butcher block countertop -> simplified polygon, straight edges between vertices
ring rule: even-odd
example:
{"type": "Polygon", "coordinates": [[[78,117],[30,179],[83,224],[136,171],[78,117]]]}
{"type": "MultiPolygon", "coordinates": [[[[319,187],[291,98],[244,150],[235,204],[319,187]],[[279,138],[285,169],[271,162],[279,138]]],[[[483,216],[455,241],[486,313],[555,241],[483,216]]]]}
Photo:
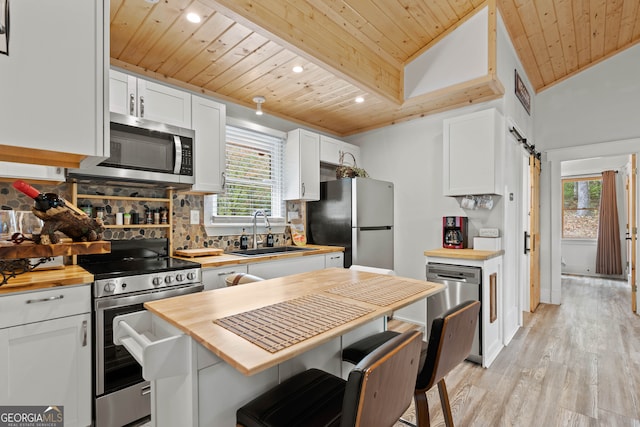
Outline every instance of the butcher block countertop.
{"type": "Polygon", "coordinates": [[[467,249],[453,249],[440,248],[432,250],[428,250],[424,252],[425,256],[457,259],[472,260],[485,261],[504,254],[504,250],[494,251],[467,249]]]}
{"type": "Polygon", "coordinates": [[[93,282],[94,278],[93,275],[77,265],[69,265],[61,269],[43,270],[20,274],[8,280],[8,282],[0,287],[0,296],[11,293],[31,291],[61,286],[84,284],[93,282]]]}
{"type": "MultiPolygon", "coordinates": [[[[330,268],[268,280],[144,303],[146,309],[173,325],[245,375],[252,375],[283,362],[312,349],[366,323],[390,314],[395,310],[440,291],[445,287],[441,284],[406,278],[338,268],[330,268]],[[296,342],[274,352],[255,344],[217,323],[224,318],[245,318],[251,310],[266,310],[284,305],[297,303],[302,300],[328,303],[323,306],[309,305],[313,307],[329,307],[336,305],[348,306],[351,311],[365,312],[357,317],[310,337],[296,342]]],[[[300,329],[305,322],[292,318],[294,326],[285,335],[296,334],[295,329],[300,329]]],[[[315,313],[313,308],[306,311],[301,319],[315,313]]]]}
{"type": "Polygon", "coordinates": [[[174,256],[174,258],[178,258],[200,263],[203,268],[222,267],[230,265],[254,263],[258,262],[269,261],[280,259],[317,255],[335,252],[343,252],[345,248],[334,246],[310,245],[306,245],[305,248],[313,248],[313,251],[298,251],[270,254],[271,255],[251,256],[251,257],[235,255],[231,252],[225,253],[221,255],[196,257],[188,257],[174,256]]]}

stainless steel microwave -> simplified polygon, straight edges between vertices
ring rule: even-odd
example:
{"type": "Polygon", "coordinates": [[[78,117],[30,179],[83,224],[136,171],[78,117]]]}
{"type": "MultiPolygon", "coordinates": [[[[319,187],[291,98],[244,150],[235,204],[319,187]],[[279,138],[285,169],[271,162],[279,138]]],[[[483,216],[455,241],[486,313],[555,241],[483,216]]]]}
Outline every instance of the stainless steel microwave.
{"type": "Polygon", "coordinates": [[[111,112],[110,127],[110,157],[93,167],[69,170],[67,175],[71,178],[81,179],[86,178],[113,181],[120,181],[164,184],[175,187],[187,187],[195,183],[194,166],[194,154],[195,132],[191,130],[135,117],[111,112]]]}

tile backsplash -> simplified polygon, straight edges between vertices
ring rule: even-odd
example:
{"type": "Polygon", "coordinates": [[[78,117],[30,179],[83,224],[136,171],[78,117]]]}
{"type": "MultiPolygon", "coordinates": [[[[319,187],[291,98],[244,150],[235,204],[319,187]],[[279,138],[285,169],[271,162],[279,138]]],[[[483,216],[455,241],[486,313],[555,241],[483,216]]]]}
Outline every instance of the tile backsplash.
{"type": "MultiPolygon", "coordinates": [[[[208,236],[202,222],[204,215],[204,195],[181,192],[174,192],[172,199],[173,209],[169,216],[169,220],[172,225],[172,250],[208,247],[220,248],[226,251],[240,249],[240,235],[208,236]],[[190,225],[191,210],[198,210],[200,214],[201,224],[190,225]]],[[[152,210],[169,207],[167,202],[151,200],[156,198],[167,199],[167,192],[163,189],[128,187],[120,187],[100,185],[78,184],[77,194],[104,195],[104,199],[89,199],[78,197],[77,206],[88,209],[89,204],[94,217],[99,208],[104,209],[104,224],[115,224],[115,216],[116,212],[129,213],[136,212],[142,221],[148,208],[152,210]],[[143,198],[139,201],[119,200],[119,196],[143,198]]],[[[168,228],[140,228],[133,225],[129,228],[107,229],[103,234],[104,240],[121,240],[155,238],[168,238],[168,228]]],[[[22,210],[30,211],[33,204],[32,199],[13,188],[10,182],[0,182],[0,206],[5,209],[22,210]]],[[[72,185],[67,183],[56,185],[33,184],[39,191],[56,193],[68,200],[72,200],[72,185]]],[[[291,244],[291,236],[286,233],[274,233],[276,247],[291,244]]],[[[304,202],[287,202],[287,211],[296,211],[304,218],[304,202]]],[[[261,235],[262,240],[266,240],[266,235],[261,235]]]]}

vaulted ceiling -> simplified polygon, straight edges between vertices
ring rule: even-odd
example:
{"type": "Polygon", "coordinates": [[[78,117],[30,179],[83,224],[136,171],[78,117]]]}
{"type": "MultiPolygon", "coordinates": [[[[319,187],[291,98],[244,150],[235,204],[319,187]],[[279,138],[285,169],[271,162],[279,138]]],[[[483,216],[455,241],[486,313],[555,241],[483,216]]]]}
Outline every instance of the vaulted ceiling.
{"type": "Polygon", "coordinates": [[[407,100],[403,99],[403,71],[405,64],[424,52],[488,4],[490,18],[498,8],[534,91],[539,92],[640,41],[640,0],[161,0],[155,3],[144,0],[111,0],[111,63],[121,68],[253,108],[253,97],[260,95],[266,98],[263,108],[267,113],[340,136],[347,135],[413,118],[502,96],[504,89],[489,61],[487,76],[407,100]],[[185,17],[191,11],[203,17],[201,23],[190,23],[185,17]],[[292,72],[293,65],[301,65],[305,70],[298,74],[292,72]],[[361,104],[353,100],[359,96],[365,99],[361,104]]]}

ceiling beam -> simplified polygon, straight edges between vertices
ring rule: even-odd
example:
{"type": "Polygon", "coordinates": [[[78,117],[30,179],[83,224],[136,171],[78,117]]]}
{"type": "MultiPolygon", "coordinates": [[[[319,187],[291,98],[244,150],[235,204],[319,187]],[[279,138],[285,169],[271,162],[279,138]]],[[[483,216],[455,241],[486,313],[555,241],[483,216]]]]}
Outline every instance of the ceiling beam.
{"type": "Polygon", "coordinates": [[[308,2],[286,0],[198,0],[202,3],[258,33],[281,44],[298,55],[337,75],[366,92],[377,95],[398,105],[402,104],[404,87],[402,64],[393,64],[356,38],[321,12],[316,9],[308,2]]]}

